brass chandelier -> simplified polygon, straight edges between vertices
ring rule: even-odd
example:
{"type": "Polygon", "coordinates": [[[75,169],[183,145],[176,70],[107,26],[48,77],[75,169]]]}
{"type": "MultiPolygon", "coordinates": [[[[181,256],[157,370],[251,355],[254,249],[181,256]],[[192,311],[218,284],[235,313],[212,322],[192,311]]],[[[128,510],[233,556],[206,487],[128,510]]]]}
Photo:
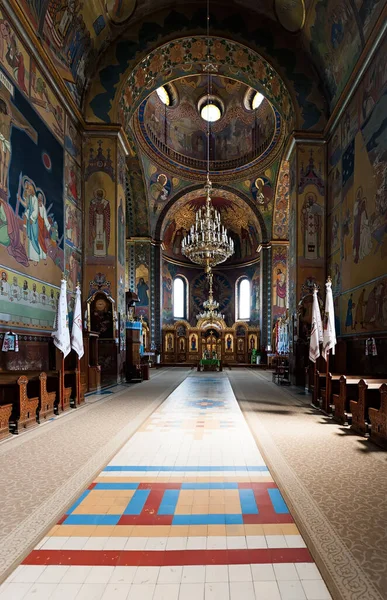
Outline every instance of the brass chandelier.
{"type": "MultiPolygon", "coordinates": [[[[194,263],[204,266],[209,283],[209,299],[203,303],[204,311],[196,317],[214,320],[223,319],[223,315],[219,315],[217,311],[219,304],[213,299],[213,279],[212,268],[224,262],[234,254],[234,242],[229,236],[227,230],[221,223],[220,213],[213,207],[211,199],[212,187],[210,176],[210,120],[207,118],[207,142],[206,146],[207,156],[207,176],[204,188],[206,198],[205,207],[199,209],[196,213],[195,223],[191,227],[189,233],[182,239],[182,253],[194,263]]],[[[210,59],[209,20],[209,0],[207,0],[207,63],[205,69],[208,75],[207,84],[207,99],[206,106],[210,109],[212,96],[211,83],[211,72],[216,70],[210,59]]]]}

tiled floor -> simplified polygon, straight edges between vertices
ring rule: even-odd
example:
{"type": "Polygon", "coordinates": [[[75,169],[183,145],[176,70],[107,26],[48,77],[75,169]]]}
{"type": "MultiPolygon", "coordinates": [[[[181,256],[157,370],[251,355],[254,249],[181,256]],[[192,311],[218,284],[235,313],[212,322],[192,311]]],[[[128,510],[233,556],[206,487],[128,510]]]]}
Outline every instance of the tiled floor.
{"type": "Polygon", "coordinates": [[[226,374],[222,373],[211,374],[199,373],[188,377],[151,416],[29,555],[0,588],[0,600],[36,599],[91,600],[109,599],[136,600],[328,600],[330,595],[257,448],[238,406],[226,374]]]}

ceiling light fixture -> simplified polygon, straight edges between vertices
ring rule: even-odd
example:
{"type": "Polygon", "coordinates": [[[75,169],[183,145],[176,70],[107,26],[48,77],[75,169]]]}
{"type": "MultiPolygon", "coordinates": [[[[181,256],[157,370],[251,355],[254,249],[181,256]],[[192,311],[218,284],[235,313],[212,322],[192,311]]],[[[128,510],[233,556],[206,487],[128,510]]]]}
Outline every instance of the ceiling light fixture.
{"type": "Polygon", "coordinates": [[[159,98],[164,105],[169,106],[170,104],[170,98],[169,94],[167,90],[164,86],[162,86],[158,88],[157,87],[156,92],[159,98]]]}
{"type": "Polygon", "coordinates": [[[264,97],[260,92],[256,92],[253,98],[252,103],[252,108],[253,110],[258,109],[264,99],[264,97]]]}

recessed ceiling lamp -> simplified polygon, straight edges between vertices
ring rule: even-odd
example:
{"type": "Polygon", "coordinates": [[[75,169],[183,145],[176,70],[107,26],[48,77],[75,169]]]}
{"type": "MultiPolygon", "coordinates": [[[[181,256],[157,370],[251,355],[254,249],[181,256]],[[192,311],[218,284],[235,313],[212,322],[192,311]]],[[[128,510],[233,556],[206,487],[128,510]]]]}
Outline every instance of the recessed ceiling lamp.
{"type": "Polygon", "coordinates": [[[212,103],[208,103],[210,104],[205,104],[201,109],[201,116],[205,121],[210,122],[215,122],[219,120],[221,118],[222,114],[220,108],[216,105],[212,103]]]}
{"type": "Polygon", "coordinates": [[[164,86],[162,86],[158,88],[157,87],[156,92],[159,98],[164,105],[169,106],[171,102],[170,96],[167,90],[164,86]]]}
{"type": "Polygon", "coordinates": [[[258,108],[261,104],[264,98],[264,97],[260,92],[256,92],[253,98],[252,103],[252,109],[254,110],[258,108]]]}

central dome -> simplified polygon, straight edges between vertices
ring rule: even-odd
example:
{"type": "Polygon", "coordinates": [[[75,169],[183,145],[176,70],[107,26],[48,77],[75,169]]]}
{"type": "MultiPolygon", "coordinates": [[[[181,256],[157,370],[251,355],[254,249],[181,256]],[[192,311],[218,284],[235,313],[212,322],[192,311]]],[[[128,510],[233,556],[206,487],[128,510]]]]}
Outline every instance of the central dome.
{"type": "Polygon", "coordinates": [[[145,151],[152,151],[176,167],[205,172],[207,160],[207,127],[210,120],[210,171],[221,172],[244,168],[258,161],[261,156],[268,153],[275,144],[276,135],[280,129],[280,117],[269,101],[255,90],[237,81],[218,75],[212,75],[210,91],[208,89],[208,79],[206,74],[183,77],[167,84],[150,95],[139,108],[135,126],[145,151]]]}

